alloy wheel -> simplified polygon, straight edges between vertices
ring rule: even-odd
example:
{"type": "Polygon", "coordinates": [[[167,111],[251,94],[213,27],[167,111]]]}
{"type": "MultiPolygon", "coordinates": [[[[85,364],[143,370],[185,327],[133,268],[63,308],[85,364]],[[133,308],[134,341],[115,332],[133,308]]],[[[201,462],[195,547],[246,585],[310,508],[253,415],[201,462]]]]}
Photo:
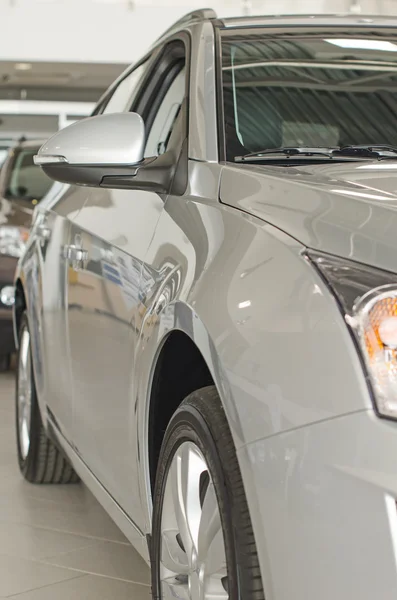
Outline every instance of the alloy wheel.
{"type": "Polygon", "coordinates": [[[160,575],[162,599],[178,598],[184,600],[225,600],[229,599],[225,546],[217,497],[207,464],[201,450],[191,441],[182,443],[174,454],[168,473],[165,488],[161,524],[161,552],[160,575]]]}
{"type": "Polygon", "coordinates": [[[31,406],[32,400],[31,362],[30,343],[30,334],[26,327],[21,335],[18,365],[18,389],[17,393],[18,411],[18,422],[20,446],[21,459],[25,460],[28,454],[30,445],[31,406]]]}

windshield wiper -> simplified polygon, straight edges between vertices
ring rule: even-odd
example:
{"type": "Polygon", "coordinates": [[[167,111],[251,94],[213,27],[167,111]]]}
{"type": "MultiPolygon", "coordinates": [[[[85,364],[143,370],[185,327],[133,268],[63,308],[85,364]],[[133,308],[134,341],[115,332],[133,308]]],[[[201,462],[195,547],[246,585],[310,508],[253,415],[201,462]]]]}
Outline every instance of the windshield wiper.
{"type": "Polygon", "coordinates": [[[234,158],[235,162],[248,162],[258,160],[264,160],[272,158],[278,158],[281,154],[288,158],[324,157],[329,159],[340,158],[358,158],[381,159],[388,158],[397,159],[397,147],[389,145],[377,145],[353,145],[330,147],[291,147],[269,148],[260,151],[252,152],[242,156],[237,156],[234,158]]]}
{"type": "Polygon", "coordinates": [[[327,147],[307,147],[304,146],[300,147],[291,147],[269,148],[254,152],[252,152],[242,156],[237,156],[234,158],[235,162],[243,162],[257,159],[268,158],[275,156],[283,155],[287,157],[324,156],[328,158],[332,158],[332,152],[339,149],[338,147],[331,148],[327,147]]]}
{"type": "Polygon", "coordinates": [[[334,156],[352,156],[374,158],[392,158],[396,159],[397,153],[397,148],[391,145],[383,144],[374,144],[372,145],[351,145],[343,146],[333,153],[334,156]]]}

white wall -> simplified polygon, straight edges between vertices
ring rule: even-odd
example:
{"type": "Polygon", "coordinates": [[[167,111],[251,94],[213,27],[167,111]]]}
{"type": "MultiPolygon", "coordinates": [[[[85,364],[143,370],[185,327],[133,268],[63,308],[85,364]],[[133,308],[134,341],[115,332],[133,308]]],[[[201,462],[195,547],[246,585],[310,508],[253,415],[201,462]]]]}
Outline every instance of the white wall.
{"type": "MultiPolygon", "coordinates": [[[[28,60],[106,62],[134,62],[162,32],[185,13],[203,5],[203,0],[135,0],[135,9],[128,9],[128,0],[0,0],[0,60],[28,60]]],[[[233,13],[233,4],[239,6],[240,2],[233,0],[223,0],[213,3],[227,8],[223,12],[233,13]]]]}
{"type": "MultiPolygon", "coordinates": [[[[221,17],[243,14],[244,0],[0,0],[0,60],[22,60],[134,62],[154,39],[166,28],[186,12],[204,5],[212,5],[221,17]],[[136,4],[133,10],[128,8],[128,2],[136,4]]],[[[245,0],[246,6],[251,5],[252,13],[272,14],[277,13],[335,13],[347,10],[353,0],[245,0]]],[[[397,0],[360,0],[365,13],[379,12],[397,15],[397,0]]]]}

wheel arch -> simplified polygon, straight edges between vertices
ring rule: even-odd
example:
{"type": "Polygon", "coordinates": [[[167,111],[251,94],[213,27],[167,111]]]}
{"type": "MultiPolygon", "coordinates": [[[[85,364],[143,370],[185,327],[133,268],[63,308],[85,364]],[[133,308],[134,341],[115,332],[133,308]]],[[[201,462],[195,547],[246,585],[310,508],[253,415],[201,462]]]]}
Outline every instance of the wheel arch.
{"type": "Polygon", "coordinates": [[[15,282],[15,301],[13,311],[13,321],[14,337],[16,346],[18,349],[19,339],[19,332],[22,315],[27,308],[26,294],[25,293],[23,283],[21,277],[18,277],[15,282]]]}
{"type": "Polygon", "coordinates": [[[157,317],[156,331],[152,331],[147,339],[147,346],[143,345],[139,369],[145,364],[150,363],[151,369],[142,380],[147,381],[146,392],[146,408],[144,412],[144,431],[146,464],[146,488],[149,499],[151,498],[157,466],[158,457],[165,431],[170,419],[185,397],[196,390],[211,384],[216,387],[226,413],[232,432],[236,430],[236,423],[233,417],[233,404],[230,400],[230,390],[214,345],[205,325],[190,306],[179,301],[167,306],[167,310],[157,317]],[[166,320],[169,326],[164,326],[166,320]],[[150,352],[151,356],[144,356],[150,352]],[[172,313],[172,325],[170,317],[172,313]]]}
{"type": "Polygon", "coordinates": [[[149,463],[151,490],[153,490],[159,455],[166,428],[173,415],[186,396],[198,389],[214,383],[210,371],[204,358],[194,342],[186,333],[180,330],[172,330],[164,339],[155,365],[150,393],[150,398],[148,418],[148,441],[149,463]]]}

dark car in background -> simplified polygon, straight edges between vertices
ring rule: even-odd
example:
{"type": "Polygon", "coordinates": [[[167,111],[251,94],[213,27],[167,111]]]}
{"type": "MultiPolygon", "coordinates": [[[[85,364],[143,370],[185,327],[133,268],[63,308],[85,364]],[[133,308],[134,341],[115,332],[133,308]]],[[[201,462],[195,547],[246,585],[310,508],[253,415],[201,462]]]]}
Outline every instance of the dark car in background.
{"type": "Polygon", "coordinates": [[[14,343],[12,321],[12,308],[14,301],[14,294],[13,281],[16,264],[24,249],[29,233],[33,210],[52,185],[51,181],[40,168],[34,165],[33,158],[41,145],[42,141],[22,141],[9,150],[0,172],[0,371],[8,370],[10,363],[10,359],[14,349],[14,343]]]}

